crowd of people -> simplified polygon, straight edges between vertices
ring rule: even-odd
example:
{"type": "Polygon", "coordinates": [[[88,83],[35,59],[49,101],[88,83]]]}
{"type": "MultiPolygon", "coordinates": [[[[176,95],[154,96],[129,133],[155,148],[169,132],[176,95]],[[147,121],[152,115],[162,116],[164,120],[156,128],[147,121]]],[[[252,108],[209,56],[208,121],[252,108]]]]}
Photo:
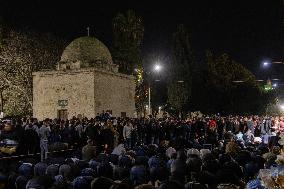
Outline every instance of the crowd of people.
{"type": "MultiPolygon", "coordinates": [[[[223,189],[246,188],[250,189],[273,188],[284,188],[284,157],[282,132],[284,132],[284,121],[283,117],[239,116],[204,116],[185,119],[163,118],[116,118],[105,112],[91,119],[74,117],[70,120],[46,119],[40,122],[35,118],[12,120],[1,120],[0,125],[0,140],[16,146],[14,154],[23,155],[34,154],[17,162],[7,164],[4,160],[0,160],[0,188],[19,189],[30,189],[34,188],[45,189],[114,189],[122,188],[129,189],[133,188],[142,189],[154,188],[165,189],[192,189],[196,188],[207,189],[223,189]],[[73,149],[71,154],[64,153],[59,155],[53,152],[67,149],[73,149]],[[40,159],[35,155],[40,152],[40,159]]],[[[0,157],[9,155],[2,151],[0,157]]]]}

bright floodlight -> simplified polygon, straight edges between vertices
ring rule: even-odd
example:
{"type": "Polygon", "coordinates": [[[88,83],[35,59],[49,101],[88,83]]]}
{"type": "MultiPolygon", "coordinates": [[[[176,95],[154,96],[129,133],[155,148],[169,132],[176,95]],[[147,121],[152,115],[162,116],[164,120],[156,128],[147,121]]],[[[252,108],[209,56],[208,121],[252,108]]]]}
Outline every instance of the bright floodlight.
{"type": "Polygon", "coordinates": [[[281,106],[280,104],[280,109],[283,110],[284,110],[284,104],[282,104],[281,106]]]}
{"type": "Polygon", "coordinates": [[[161,65],[157,64],[154,66],[154,70],[157,72],[158,72],[162,69],[161,65]]]}
{"type": "Polygon", "coordinates": [[[277,83],[274,83],[273,86],[275,88],[278,86],[277,83]]]}
{"type": "Polygon", "coordinates": [[[263,66],[266,67],[269,65],[269,62],[265,61],[267,62],[263,62],[263,66]]]}

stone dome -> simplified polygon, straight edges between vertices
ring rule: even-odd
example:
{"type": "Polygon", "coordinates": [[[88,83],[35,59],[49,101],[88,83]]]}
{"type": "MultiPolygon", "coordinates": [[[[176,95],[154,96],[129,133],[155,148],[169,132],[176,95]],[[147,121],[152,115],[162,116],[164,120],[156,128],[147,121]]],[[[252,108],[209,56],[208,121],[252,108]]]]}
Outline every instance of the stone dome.
{"type": "Polygon", "coordinates": [[[91,67],[98,63],[109,64],[113,64],[111,54],[106,46],[100,41],[94,37],[90,37],[86,36],[87,37],[81,37],[74,40],[66,47],[62,54],[60,62],[72,63],[79,62],[80,62],[82,68],[83,67],[91,67]]]}

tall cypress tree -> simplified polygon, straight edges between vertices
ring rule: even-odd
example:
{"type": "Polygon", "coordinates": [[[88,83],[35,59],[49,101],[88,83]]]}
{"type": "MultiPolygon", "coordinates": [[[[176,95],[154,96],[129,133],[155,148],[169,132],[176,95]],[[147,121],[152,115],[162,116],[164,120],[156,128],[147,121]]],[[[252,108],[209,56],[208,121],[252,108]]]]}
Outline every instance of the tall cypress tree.
{"type": "Polygon", "coordinates": [[[168,102],[173,109],[180,114],[186,110],[186,105],[189,103],[191,94],[192,78],[192,71],[194,59],[190,43],[190,35],[187,29],[184,25],[179,25],[176,32],[173,35],[173,54],[172,73],[169,86],[168,87],[168,102]]]}
{"type": "Polygon", "coordinates": [[[140,47],[142,43],[144,32],[144,27],[143,23],[142,18],[136,15],[134,11],[128,10],[126,14],[119,13],[113,20],[113,34],[114,38],[112,52],[113,57],[114,61],[119,65],[120,72],[127,74],[132,74],[134,71],[134,65],[141,65],[142,61],[140,47]]]}

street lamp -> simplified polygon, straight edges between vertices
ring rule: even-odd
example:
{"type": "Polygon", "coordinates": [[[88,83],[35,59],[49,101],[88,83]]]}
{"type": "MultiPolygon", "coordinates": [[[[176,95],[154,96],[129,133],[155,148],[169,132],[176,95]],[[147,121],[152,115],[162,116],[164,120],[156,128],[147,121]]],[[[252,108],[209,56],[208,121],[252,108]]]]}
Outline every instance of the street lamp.
{"type": "Polygon", "coordinates": [[[265,61],[264,63],[263,61],[263,66],[266,67],[268,67],[269,63],[270,62],[265,61]]]}
{"type": "MultiPolygon", "coordinates": [[[[152,112],[151,111],[151,88],[150,83],[149,81],[148,96],[148,108],[149,114],[150,116],[152,112]]],[[[154,66],[153,71],[156,72],[160,72],[162,68],[162,66],[158,63],[157,62],[154,66]]],[[[157,81],[161,81],[159,80],[154,80],[157,81]]],[[[152,71],[148,72],[151,73],[151,72],[152,71]]]]}
{"type": "Polygon", "coordinates": [[[156,72],[160,72],[162,68],[160,64],[155,64],[154,69],[156,72]]]}
{"type": "Polygon", "coordinates": [[[274,83],[272,86],[275,88],[278,86],[277,83],[274,83]]]}

